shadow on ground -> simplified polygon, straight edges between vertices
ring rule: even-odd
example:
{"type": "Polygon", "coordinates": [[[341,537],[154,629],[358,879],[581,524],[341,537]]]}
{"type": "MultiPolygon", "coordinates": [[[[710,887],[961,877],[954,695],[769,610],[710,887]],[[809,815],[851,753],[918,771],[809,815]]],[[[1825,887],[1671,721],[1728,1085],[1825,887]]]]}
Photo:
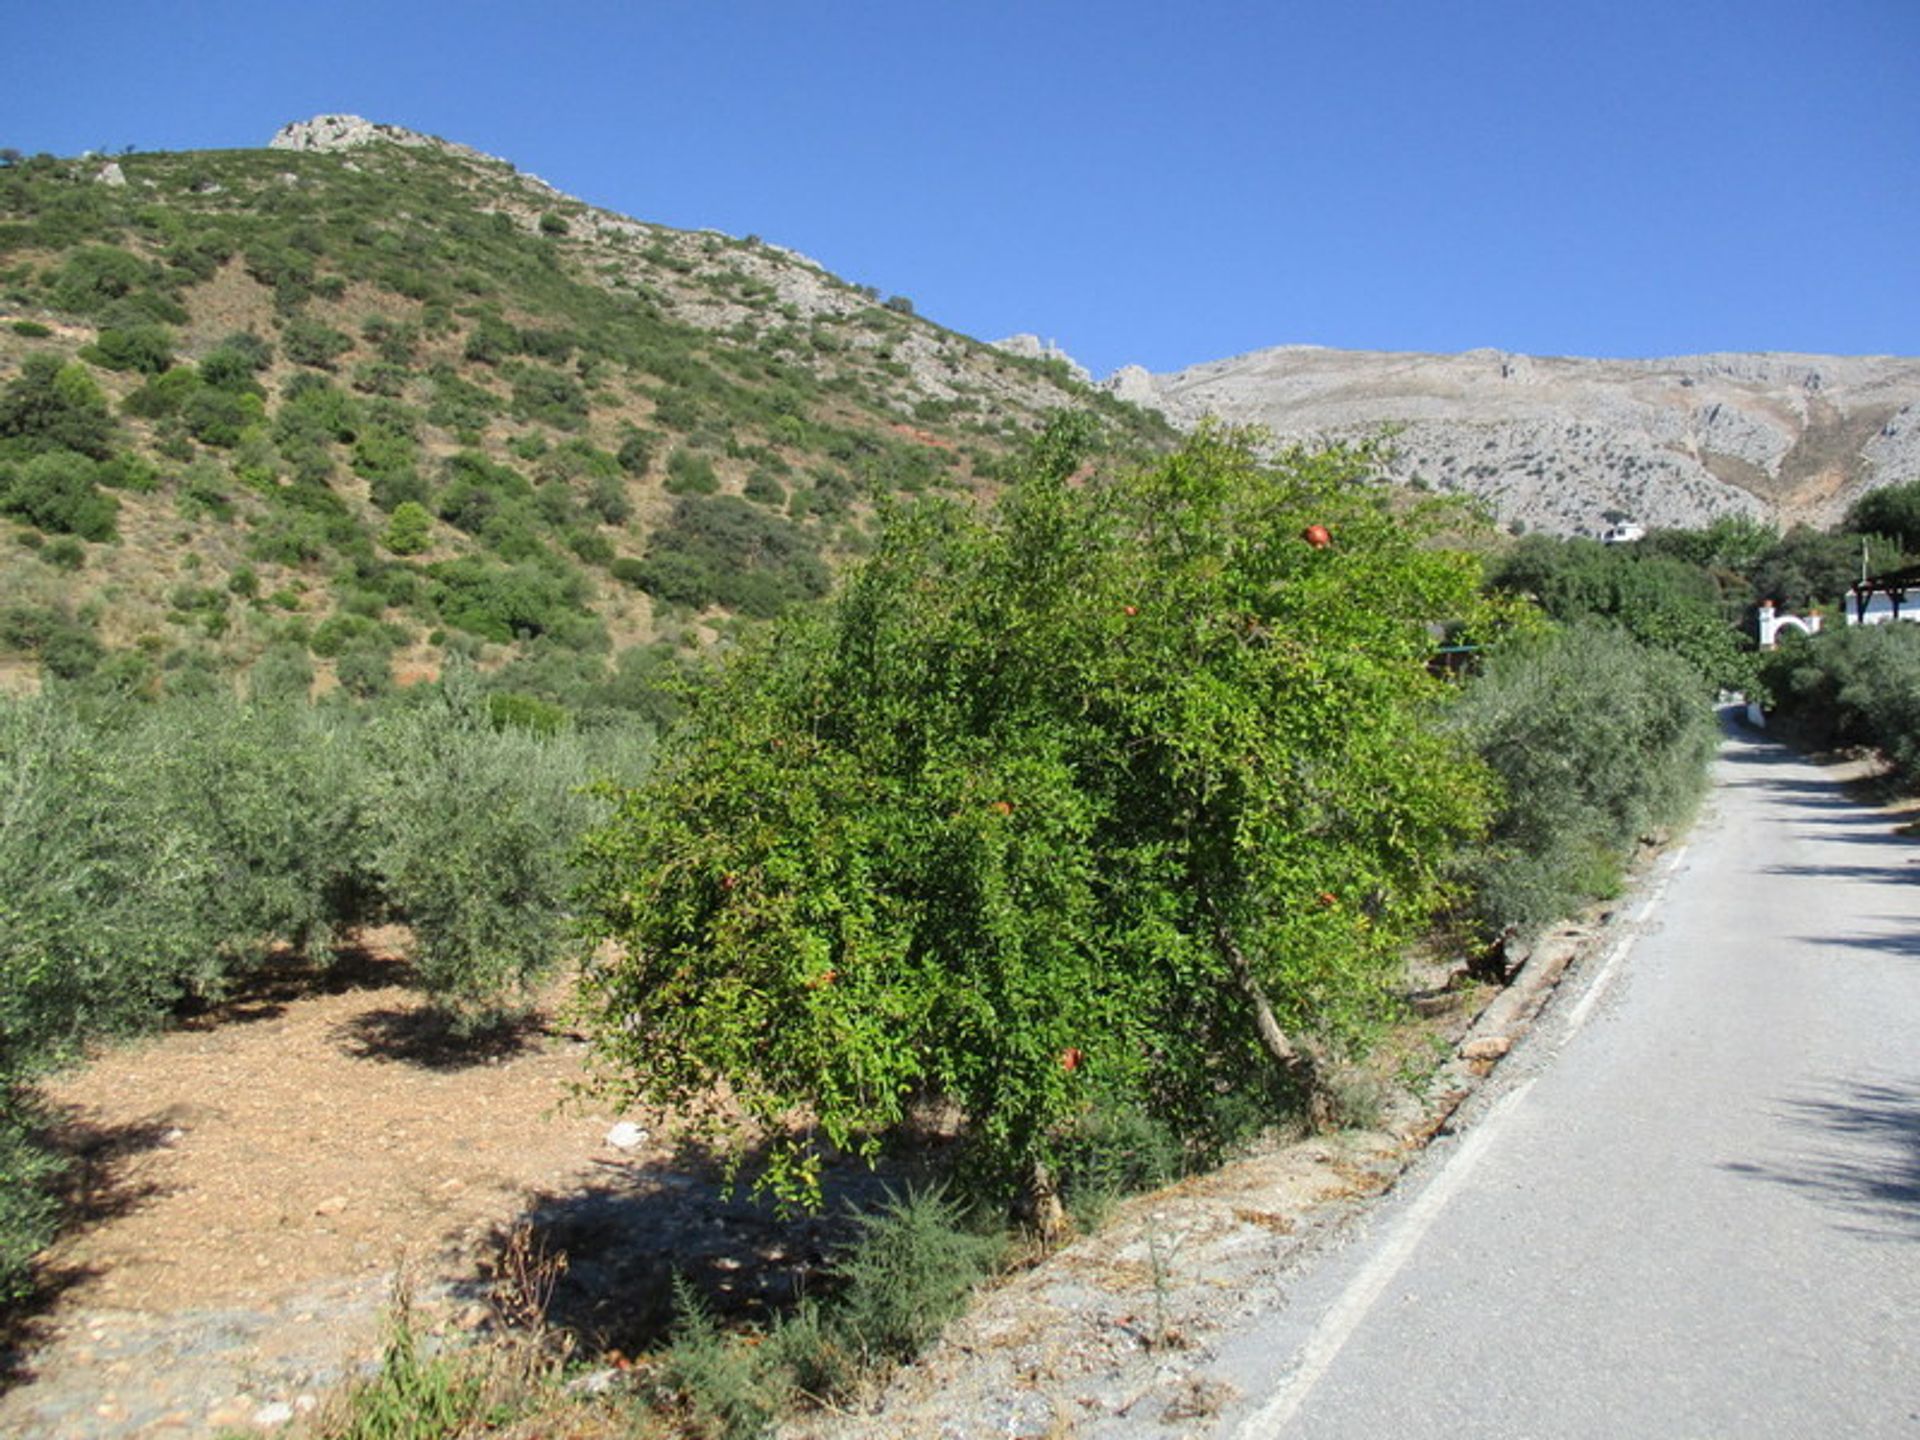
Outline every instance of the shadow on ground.
{"type": "Polygon", "coordinates": [[[533,1014],[475,1026],[421,1003],[368,1010],[335,1028],[334,1035],[344,1052],[360,1059],[402,1062],[435,1071],[455,1071],[475,1066],[502,1063],[526,1052],[547,1034],[543,1018],[533,1014]]]}
{"type": "Polygon", "coordinates": [[[280,951],[254,970],[243,974],[232,987],[216,998],[186,997],[175,1008],[175,1022],[183,1030],[201,1031],[280,1018],[292,1003],[308,996],[390,988],[411,983],[411,966],[358,941],[342,945],[325,958],[314,958],[292,951],[280,951]]]}
{"type": "Polygon", "coordinates": [[[728,1187],[714,1152],[684,1143],[672,1157],[644,1167],[608,1162],[606,1181],[573,1193],[536,1196],[518,1223],[496,1230],[477,1276],[457,1289],[469,1300],[484,1302],[509,1324],[543,1308],[545,1321],[573,1335],[579,1354],[640,1356],[667,1344],[676,1318],[675,1277],[694,1288],[722,1324],[762,1323],[806,1298],[823,1298],[832,1291],[832,1259],[859,1234],[858,1216],[878,1209],[892,1195],[935,1184],[947,1168],[948,1146],[932,1139],[885,1157],[874,1169],[849,1158],[830,1163],[823,1177],[824,1204],[814,1213],[793,1212],[750,1194],[748,1180],[764,1163],[764,1155],[748,1156],[738,1187],[728,1187]],[[529,1295],[529,1257],[564,1257],[564,1266],[550,1266],[547,1295],[529,1295]]]}
{"type": "Polygon", "coordinates": [[[1795,1130],[1807,1136],[1807,1147],[1780,1159],[1761,1162],[1730,1162],[1721,1167],[1735,1174],[1788,1188],[1839,1214],[1844,1229],[1880,1240],[1920,1242],[1920,1094],[1910,1084],[1876,1081],[1835,1081],[1813,1093],[1787,1097],[1778,1103],[1795,1130]]]}
{"type": "MultiPolygon", "coordinates": [[[[48,1150],[63,1163],[57,1191],[61,1205],[60,1228],[67,1233],[124,1216],[166,1193],[163,1187],[137,1174],[140,1157],[174,1142],[182,1116],[166,1110],[128,1125],[100,1125],[71,1112],[42,1111],[41,1133],[48,1150]]],[[[46,1321],[63,1294],[101,1274],[97,1266],[53,1259],[44,1254],[33,1269],[33,1293],[11,1307],[0,1309],[0,1393],[35,1378],[28,1358],[46,1338],[46,1321]]]]}

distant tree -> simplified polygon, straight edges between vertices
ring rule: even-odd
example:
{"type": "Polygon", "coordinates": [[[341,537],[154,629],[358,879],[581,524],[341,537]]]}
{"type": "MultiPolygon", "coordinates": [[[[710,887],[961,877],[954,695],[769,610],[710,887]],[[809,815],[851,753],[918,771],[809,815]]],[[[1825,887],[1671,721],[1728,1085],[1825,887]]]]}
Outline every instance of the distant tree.
{"type": "Polygon", "coordinates": [[[1920,552],[1920,480],[1874,490],[1856,501],[1847,512],[1844,528],[1854,533],[1884,536],[1894,542],[1903,554],[1910,555],[1920,552]]]}
{"type": "Polygon", "coordinates": [[[112,452],[115,429],[103,392],[81,364],[61,362],[55,355],[37,354],[26,357],[19,374],[0,391],[0,453],[30,454],[53,450],[66,450],[103,460],[112,452]]]}
{"type": "Polygon", "coordinates": [[[1722,595],[1711,574],[1698,565],[1637,545],[1608,546],[1588,539],[1566,539],[1535,533],[1520,540],[1495,566],[1489,579],[1497,588],[1534,597],[1552,618],[1568,623],[1594,619],[1618,625],[1642,641],[1680,655],[1713,684],[1739,690],[1751,680],[1751,663],[1725,613],[1722,595]]]}
{"type": "MultiPolygon", "coordinates": [[[[1771,599],[1788,611],[1803,611],[1817,605],[1835,605],[1860,576],[1862,567],[1862,535],[1820,531],[1798,524],[1755,567],[1752,578],[1756,599],[1771,599]]],[[[1868,539],[1867,568],[1871,571],[1892,566],[1899,558],[1891,544],[1884,542],[1877,547],[1868,539]]]]}

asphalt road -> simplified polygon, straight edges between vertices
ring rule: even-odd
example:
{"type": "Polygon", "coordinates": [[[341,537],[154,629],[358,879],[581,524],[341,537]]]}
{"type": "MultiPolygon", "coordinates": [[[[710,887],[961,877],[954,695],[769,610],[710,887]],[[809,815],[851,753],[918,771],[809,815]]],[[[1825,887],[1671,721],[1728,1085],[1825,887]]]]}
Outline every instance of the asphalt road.
{"type": "Polygon", "coordinates": [[[1737,728],[1728,735],[1710,808],[1687,845],[1628,905],[1634,920],[1620,946],[1572,983],[1478,1103],[1474,1122],[1435,1149],[1354,1241],[1299,1277],[1272,1323],[1221,1347],[1213,1368],[1242,1392],[1205,1430],[1243,1440],[1337,1437],[1920,1437],[1920,840],[1897,836],[1885,815],[1851,802],[1825,772],[1737,728]]]}

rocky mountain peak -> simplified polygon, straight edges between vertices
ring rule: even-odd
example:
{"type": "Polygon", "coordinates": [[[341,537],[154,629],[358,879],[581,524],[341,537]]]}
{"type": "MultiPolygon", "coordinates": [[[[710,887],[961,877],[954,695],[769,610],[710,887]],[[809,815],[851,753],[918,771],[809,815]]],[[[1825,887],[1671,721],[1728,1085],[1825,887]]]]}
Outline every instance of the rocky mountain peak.
{"type": "Polygon", "coordinates": [[[384,143],[411,148],[431,148],[467,158],[511,167],[508,162],[470,147],[395,125],[374,122],[352,114],[324,114],[285,125],[268,142],[268,149],[290,151],[336,153],[384,143]]]}
{"type": "Polygon", "coordinates": [[[1128,366],[1103,383],[1120,398],[1158,409],[1183,428],[1209,416],[1266,427],[1281,441],[1306,443],[1390,436],[1391,472],[1405,483],[1473,496],[1510,528],[1599,535],[1622,514],[1649,525],[1698,526],[1724,514],[1746,514],[1780,523],[1832,523],[1866,490],[1920,478],[1920,358],[1721,353],[1645,360],[1602,360],[1526,355],[1486,347],[1455,354],[1361,352],[1291,344],[1159,375],[1128,366]]]}

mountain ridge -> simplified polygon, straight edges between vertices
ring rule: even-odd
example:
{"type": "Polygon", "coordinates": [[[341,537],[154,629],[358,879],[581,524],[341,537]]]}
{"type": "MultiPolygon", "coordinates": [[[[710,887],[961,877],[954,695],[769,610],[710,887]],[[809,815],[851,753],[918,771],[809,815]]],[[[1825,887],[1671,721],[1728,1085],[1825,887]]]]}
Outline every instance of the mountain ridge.
{"type": "Polygon", "coordinates": [[[1533,355],[1482,347],[1452,355],[1285,344],[1160,374],[1125,366],[1101,383],[1120,398],[1159,410],[1183,429],[1207,416],[1268,429],[1282,442],[1354,441],[1391,432],[1389,471],[1402,482],[1470,495],[1511,528],[1597,535],[1621,515],[1649,525],[1698,526],[1724,514],[1745,514],[1779,523],[1830,524],[1869,489],[1920,478],[1920,358],[1736,351],[1628,360],[1533,355]]]}

